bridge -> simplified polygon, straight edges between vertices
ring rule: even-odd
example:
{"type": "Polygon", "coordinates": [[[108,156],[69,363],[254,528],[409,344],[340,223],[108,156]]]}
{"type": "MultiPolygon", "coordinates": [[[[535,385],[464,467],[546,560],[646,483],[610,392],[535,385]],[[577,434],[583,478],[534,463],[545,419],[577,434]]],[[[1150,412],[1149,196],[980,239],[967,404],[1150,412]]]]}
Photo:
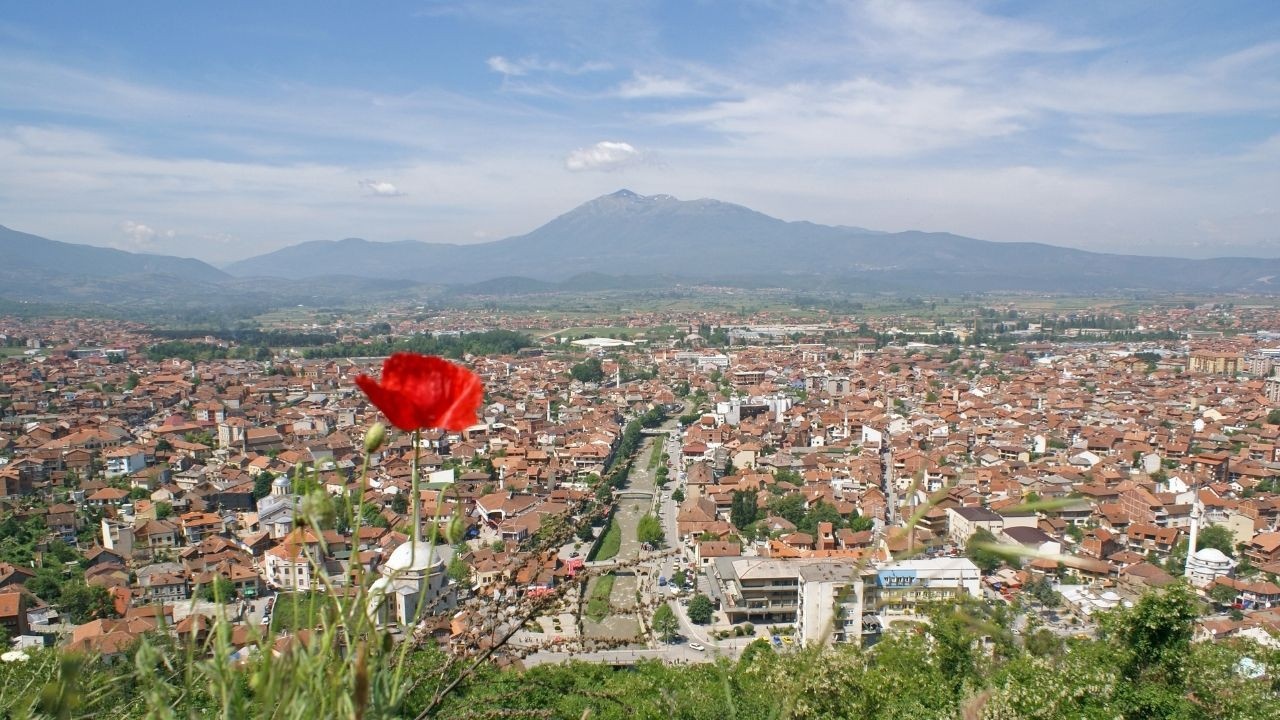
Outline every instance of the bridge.
{"type": "Polygon", "coordinates": [[[669,434],[671,430],[666,430],[659,428],[641,428],[641,434],[647,436],[665,436],[669,434]]]}
{"type": "Polygon", "coordinates": [[[615,498],[622,499],[645,500],[652,500],[654,496],[654,492],[634,489],[626,489],[624,490],[615,491],[615,498]]]}

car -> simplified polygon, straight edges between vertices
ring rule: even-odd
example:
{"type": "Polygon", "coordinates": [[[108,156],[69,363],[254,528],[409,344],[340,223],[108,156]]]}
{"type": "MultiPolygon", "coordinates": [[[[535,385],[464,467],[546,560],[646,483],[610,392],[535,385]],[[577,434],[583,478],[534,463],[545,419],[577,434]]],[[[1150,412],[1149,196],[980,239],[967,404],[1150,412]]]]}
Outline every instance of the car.
{"type": "Polygon", "coordinates": [[[679,588],[673,584],[669,586],[670,591],[673,596],[679,596],[681,592],[679,588]]]}
{"type": "Polygon", "coordinates": [[[691,642],[687,645],[690,649],[701,652],[706,650],[705,646],[700,643],[696,642],[691,642]]]}
{"type": "Polygon", "coordinates": [[[782,636],[782,640],[785,645],[791,645],[795,642],[792,637],[788,635],[789,636],[782,636]]]}
{"type": "Polygon", "coordinates": [[[573,551],[569,554],[569,558],[576,558],[580,556],[580,553],[577,551],[573,551]]]}
{"type": "Polygon", "coordinates": [[[772,635],[771,640],[774,645],[780,647],[782,646],[782,640],[780,636],[776,635],[772,635]]]}
{"type": "Polygon", "coordinates": [[[658,587],[662,587],[667,585],[667,580],[665,576],[659,576],[658,581],[658,587]]]}

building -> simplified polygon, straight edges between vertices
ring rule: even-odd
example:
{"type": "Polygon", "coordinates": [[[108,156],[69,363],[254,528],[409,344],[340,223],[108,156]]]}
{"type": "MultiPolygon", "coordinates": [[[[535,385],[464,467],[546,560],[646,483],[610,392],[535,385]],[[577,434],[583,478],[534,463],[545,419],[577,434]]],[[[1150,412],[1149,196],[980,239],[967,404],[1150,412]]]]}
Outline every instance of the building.
{"type": "Polygon", "coordinates": [[[985,529],[994,536],[1000,533],[1004,525],[1004,520],[1002,516],[986,508],[978,507],[959,507],[947,509],[949,532],[950,539],[958,545],[963,545],[980,529],[985,529]]]}
{"type": "Polygon", "coordinates": [[[105,463],[105,475],[109,478],[121,477],[141,471],[145,468],[145,451],[141,448],[130,445],[109,450],[104,453],[105,463]]]}
{"type": "Polygon", "coordinates": [[[883,616],[915,615],[917,606],[922,603],[950,601],[966,596],[977,598],[981,596],[980,584],[981,572],[973,562],[966,558],[907,559],[882,567],[876,573],[874,587],[867,590],[864,599],[867,609],[883,616]]]}
{"type": "Polygon", "coordinates": [[[1237,563],[1216,548],[1208,547],[1198,550],[1186,560],[1186,574],[1192,585],[1198,588],[1205,588],[1212,584],[1217,578],[1229,576],[1233,571],[1237,563]]]}
{"type": "Polygon", "coordinates": [[[862,580],[855,560],[809,559],[776,559],[738,556],[716,558],[709,568],[712,594],[731,623],[748,622],[795,623],[804,643],[860,642],[862,633],[862,580]]]}
{"type": "Polygon", "coordinates": [[[369,591],[369,613],[379,625],[413,626],[420,617],[450,609],[453,604],[452,590],[445,570],[453,550],[448,546],[436,546],[419,540],[405,542],[395,549],[380,569],[382,576],[373,582],[369,591]]]}
{"type": "Polygon", "coordinates": [[[1212,374],[1233,376],[1242,372],[1244,368],[1243,358],[1239,353],[1198,350],[1190,353],[1187,366],[1189,372],[1200,374],[1212,374]]]}
{"type": "Polygon", "coordinates": [[[800,639],[805,645],[853,642],[861,642],[863,621],[862,616],[863,583],[855,565],[848,563],[827,561],[818,563],[806,563],[799,568],[799,596],[797,618],[797,628],[800,639]]]}

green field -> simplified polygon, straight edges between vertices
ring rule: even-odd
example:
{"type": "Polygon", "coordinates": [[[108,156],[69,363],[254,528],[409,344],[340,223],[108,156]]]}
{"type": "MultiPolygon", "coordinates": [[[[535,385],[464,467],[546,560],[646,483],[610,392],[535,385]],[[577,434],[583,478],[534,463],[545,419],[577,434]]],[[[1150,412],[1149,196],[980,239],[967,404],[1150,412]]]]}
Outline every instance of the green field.
{"type": "Polygon", "coordinates": [[[323,603],[318,594],[304,592],[298,593],[282,593],[276,596],[276,600],[273,607],[270,628],[276,632],[312,628],[317,624],[318,612],[323,603]]]}
{"type": "Polygon", "coordinates": [[[610,519],[608,526],[595,554],[592,561],[601,561],[611,559],[616,556],[620,549],[621,541],[621,530],[619,525],[614,520],[610,519]]]}
{"type": "Polygon", "coordinates": [[[609,598],[616,578],[611,572],[598,578],[587,601],[586,614],[589,618],[597,622],[602,621],[609,613],[609,598]]]}
{"type": "Polygon", "coordinates": [[[649,459],[648,470],[656,470],[661,462],[663,451],[665,436],[655,438],[653,449],[649,459]]]}

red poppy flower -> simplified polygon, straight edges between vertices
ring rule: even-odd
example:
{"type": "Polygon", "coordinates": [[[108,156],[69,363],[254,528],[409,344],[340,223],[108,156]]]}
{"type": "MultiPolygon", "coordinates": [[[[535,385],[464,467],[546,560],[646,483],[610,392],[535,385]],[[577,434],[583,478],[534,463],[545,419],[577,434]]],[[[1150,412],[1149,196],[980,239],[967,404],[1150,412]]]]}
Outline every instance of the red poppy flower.
{"type": "Polygon", "coordinates": [[[459,431],[475,424],[477,411],[482,401],[482,385],[478,377],[469,370],[437,357],[408,353],[396,353],[384,361],[380,382],[366,375],[357,376],[356,382],[370,400],[392,424],[404,431],[438,428],[459,431]]]}

